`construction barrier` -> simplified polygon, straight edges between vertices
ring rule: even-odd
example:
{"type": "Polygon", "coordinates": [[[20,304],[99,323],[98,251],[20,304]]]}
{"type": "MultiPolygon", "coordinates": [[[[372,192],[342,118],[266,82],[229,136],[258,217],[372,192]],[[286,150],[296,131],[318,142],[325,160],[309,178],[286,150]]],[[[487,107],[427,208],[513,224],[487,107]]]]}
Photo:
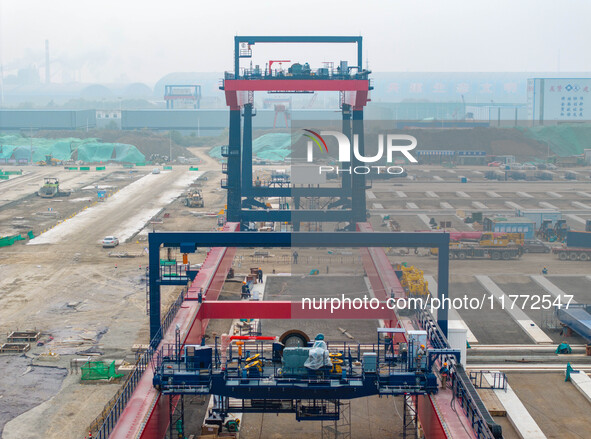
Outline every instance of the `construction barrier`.
{"type": "Polygon", "coordinates": [[[81,366],[81,380],[109,380],[113,378],[119,378],[123,376],[123,374],[117,374],[115,371],[115,361],[111,361],[111,363],[107,363],[102,361],[90,361],[81,366]]]}
{"type": "Polygon", "coordinates": [[[106,170],[106,167],[104,166],[97,166],[96,169],[96,171],[102,171],[106,170]]]}
{"type": "Polygon", "coordinates": [[[78,170],[78,167],[68,167],[68,170],[78,170]]]}
{"type": "Polygon", "coordinates": [[[123,167],[126,168],[132,168],[135,166],[132,164],[124,164],[123,167]]]}
{"type": "Polygon", "coordinates": [[[90,167],[88,166],[82,166],[78,169],[81,171],[89,171],[90,169],[90,167]]]}
{"type": "Polygon", "coordinates": [[[200,169],[197,167],[192,167],[192,165],[189,169],[189,171],[197,171],[200,169]]]}
{"type": "Polygon", "coordinates": [[[4,247],[13,245],[15,242],[28,239],[27,238],[31,239],[35,237],[32,231],[29,231],[25,236],[21,235],[16,235],[0,238],[0,247],[4,247]]]}
{"type": "Polygon", "coordinates": [[[166,170],[172,170],[172,166],[164,166],[163,169],[166,170]]]}
{"type": "Polygon", "coordinates": [[[0,175],[0,180],[8,180],[9,178],[9,176],[5,175],[0,175]]]}
{"type": "Polygon", "coordinates": [[[146,166],[146,163],[135,163],[135,166],[146,166]]]}

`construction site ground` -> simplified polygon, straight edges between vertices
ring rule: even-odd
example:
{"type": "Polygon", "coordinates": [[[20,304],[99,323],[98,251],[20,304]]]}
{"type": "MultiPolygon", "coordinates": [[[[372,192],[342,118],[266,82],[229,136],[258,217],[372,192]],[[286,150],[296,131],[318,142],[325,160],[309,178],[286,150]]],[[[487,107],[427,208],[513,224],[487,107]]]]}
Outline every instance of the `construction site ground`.
{"type": "MultiPolygon", "coordinates": [[[[173,170],[152,174],[152,167],[128,169],[110,164],[105,171],[70,171],[57,167],[23,167],[23,175],[0,182],[0,236],[33,231],[35,239],[0,248],[0,335],[15,330],[36,329],[42,332],[42,347],[33,343],[27,354],[0,354],[3,373],[0,377],[0,435],[4,438],[79,438],[88,433],[88,427],[120,387],[120,382],[81,384],[79,371],[71,360],[102,359],[132,364],[136,358],[131,346],[149,342],[145,279],[147,235],[149,230],[216,230],[218,213],[225,205],[225,191],[220,189],[221,165],[200,150],[192,151],[202,160],[198,171],[189,171],[189,166],[173,165],[173,170]],[[73,191],[70,196],[44,200],[35,195],[45,177],[59,177],[62,186],[73,191]],[[205,209],[189,209],[178,198],[197,179],[204,193],[205,209]],[[119,236],[121,244],[113,249],[104,249],[99,242],[107,235],[119,236]],[[112,192],[105,202],[97,202],[97,186],[112,192]]],[[[426,230],[429,218],[448,221],[459,230],[474,230],[462,220],[462,211],[498,212],[508,216],[515,210],[508,202],[527,208],[540,208],[543,201],[561,209],[572,229],[583,230],[585,219],[591,219],[591,198],[588,169],[578,169],[578,181],[564,180],[562,171],[557,171],[554,182],[490,182],[483,179],[484,167],[445,168],[437,166],[409,167],[410,178],[374,182],[366,200],[375,231],[388,231],[388,217],[396,220],[404,231],[426,230]],[[458,183],[461,175],[469,176],[469,184],[458,183]],[[476,202],[487,208],[474,207],[476,202]]],[[[278,275],[269,282],[269,299],[279,296],[284,281],[295,298],[300,289],[312,295],[318,289],[328,295],[365,294],[362,265],[356,249],[298,249],[299,264],[292,264],[292,249],[239,249],[233,265],[237,275],[247,273],[251,267],[261,266],[266,273],[278,275]],[[286,282],[280,275],[287,273],[294,273],[286,282]],[[256,254],[257,250],[269,251],[267,256],[256,254]],[[308,275],[316,268],[321,276],[308,275]]],[[[536,294],[542,292],[530,276],[539,275],[543,266],[549,266],[549,280],[581,303],[589,302],[590,262],[559,261],[554,254],[528,254],[516,261],[451,260],[450,296],[483,296],[483,288],[475,276],[486,275],[507,294],[536,294]]],[[[510,373],[509,381],[524,403],[533,400],[530,412],[549,437],[584,437],[591,426],[585,413],[591,408],[586,400],[579,401],[569,413],[581,413],[576,422],[569,416],[550,416],[540,401],[576,400],[579,392],[568,382],[554,395],[547,383],[562,384],[564,369],[548,373],[510,373]]],[[[482,345],[534,345],[532,340],[505,309],[485,313],[461,310],[459,314],[482,345]]],[[[394,437],[402,404],[396,399],[369,398],[353,402],[353,437],[366,437],[370,425],[372,437],[394,437]],[[378,412],[386,415],[367,416],[378,412]]],[[[283,438],[317,437],[321,425],[314,423],[297,423],[291,415],[246,415],[243,424],[244,437],[270,437],[283,438]]],[[[437,276],[437,259],[426,250],[392,249],[387,249],[391,262],[416,265],[428,275],[437,276]]],[[[344,325],[356,339],[373,341],[376,323],[361,322],[344,325]]],[[[337,336],[345,323],[309,323],[311,337],[318,330],[337,336]]],[[[178,296],[179,288],[163,287],[163,310],[178,296]]],[[[228,331],[229,321],[210,321],[210,336],[228,331]]],[[[191,263],[201,263],[208,249],[201,249],[189,258],[191,263]]],[[[264,321],[263,332],[278,332],[284,328],[264,321]]],[[[527,316],[540,326],[541,315],[526,309],[527,316]]],[[[505,419],[500,421],[509,439],[515,433],[505,419]]],[[[205,415],[205,399],[192,402],[205,415]]],[[[235,297],[237,285],[227,286],[228,297],[235,297]]],[[[556,343],[561,339],[549,329],[543,329],[556,343]]],[[[503,354],[496,354],[495,365],[504,364],[503,354]]],[[[568,341],[576,346],[582,340],[574,335],[568,341]]],[[[259,167],[261,172],[286,166],[259,167]]],[[[548,361],[558,361],[553,354],[547,354],[548,361]]],[[[586,357],[576,355],[575,364],[586,357]]]]}

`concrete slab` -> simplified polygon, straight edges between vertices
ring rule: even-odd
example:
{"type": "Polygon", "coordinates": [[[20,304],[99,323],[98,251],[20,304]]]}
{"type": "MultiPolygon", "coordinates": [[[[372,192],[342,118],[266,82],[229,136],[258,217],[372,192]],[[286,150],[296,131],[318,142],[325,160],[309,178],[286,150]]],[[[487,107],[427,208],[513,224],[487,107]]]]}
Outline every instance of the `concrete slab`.
{"type": "Polygon", "coordinates": [[[570,379],[573,384],[590,403],[591,401],[591,379],[586,373],[581,372],[577,373],[571,373],[570,379]]]}
{"type": "Polygon", "coordinates": [[[551,197],[556,198],[560,198],[564,197],[560,194],[555,192],[550,191],[545,193],[551,197]]]}
{"type": "Polygon", "coordinates": [[[574,296],[572,301],[582,303],[591,303],[591,283],[586,276],[547,276],[547,281],[555,286],[555,292],[557,288],[564,294],[569,294],[574,296]]]}
{"type": "Polygon", "coordinates": [[[419,219],[428,227],[430,228],[430,219],[427,215],[423,214],[418,214],[419,219]]]}
{"type": "MultiPolygon", "coordinates": [[[[552,295],[556,298],[560,298],[562,301],[569,300],[565,297],[566,293],[555,285],[546,277],[542,275],[530,275],[531,279],[544,289],[544,290],[552,295]]],[[[572,299],[571,303],[576,303],[576,300],[572,299]]]]}
{"type": "MultiPolygon", "coordinates": [[[[369,294],[363,276],[299,275],[295,276],[269,276],[265,283],[265,300],[301,300],[305,297],[317,298],[330,297],[339,297],[343,294],[348,298],[362,297],[369,294]]],[[[342,341],[347,341],[365,343],[375,343],[378,320],[349,320],[345,321],[325,320],[261,320],[262,331],[267,335],[280,335],[288,330],[296,328],[302,329],[305,333],[313,339],[316,334],[323,333],[329,342],[342,341]],[[355,339],[349,341],[337,327],[344,327],[355,339]]]]}
{"type": "MultiPolygon", "coordinates": [[[[455,309],[448,309],[448,317],[449,323],[456,322],[462,328],[467,330],[467,339],[470,344],[474,344],[478,343],[478,339],[474,335],[466,323],[455,309]]],[[[429,275],[425,275],[424,277],[427,282],[429,286],[429,290],[432,296],[436,296],[437,292],[438,286],[437,282],[433,276],[429,275]]]]}
{"type": "Polygon", "coordinates": [[[547,192],[545,193],[553,198],[562,198],[562,195],[558,194],[560,193],[554,192],[547,192]]]}
{"type": "Polygon", "coordinates": [[[433,198],[439,198],[439,197],[435,192],[431,191],[427,191],[426,193],[425,191],[425,195],[428,197],[433,198]]]}
{"type": "Polygon", "coordinates": [[[486,191],[486,195],[492,198],[501,198],[501,195],[493,191],[486,191]]]}
{"type": "Polygon", "coordinates": [[[368,200],[369,199],[376,199],[376,196],[371,190],[367,190],[366,192],[368,200]]]}
{"type": "Polygon", "coordinates": [[[373,203],[372,205],[373,209],[382,209],[384,208],[382,204],[380,203],[373,203]]]}
{"type": "Polygon", "coordinates": [[[520,205],[514,202],[509,201],[505,201],[505,205],[512,208],[520,210],[524,210],[524,208],[520,205]]]}
{"type": "Polygon", "coordinates": [[[400,191],[395,191],[395,192],[399,198],[406,198],[407,196],[404,192],[400,191]]]}
{"type": "Polygon", "coordinates": [[[461,191],[456,191],[456,196],[460,197],[461,198],[471,198],[471,196],[465,192],[461,191]]]}
{"type": "Polygon", "coordinates": [[[406,205],[407,208],[410,209],[418,209],[418,207],[415,203],[409,202],[407,202],[406,205]]]}
{"type": "MultiPolygon", "coordinates": [[[[521,438],[526,439],[546,439],[546,436],[515,393],[508,383],[507,390],[499,389],[495,389],[495,394],[507,412],[507,416],[521,438]]],[[[494,380],[491,374],[484,374],[485,379],[492,385],[494,380]]]]}
{"type": "Polygon", "coordinates": [[[544,333],[542,329],[535,324],[525,313],[522,309],[517,306],[511,306],[512,302],[510,298],[487,276],[481,275],[475,275],[476,278],[482,286],[500,302],[504,299],[505,309],[530,337],[535,343],[553,343],[552,339],[544,333]]]}
{"type": "Polygon", "coordinates": [[[441,202],[440,205],[441,208],[444,209],[454,209],[454,208],[450,203],[446,202],[441,202]]]}
{"type": "Polygon", "coordinates": [[[542,207],[557,210],[561,210],[558,207],[550,203],[546,202],[539,202],[539,205],[542,207]]]}
{"type": "Polygon", "coordinates": [[[591,193],[581,191],[577,191],[576,193],[577,195],[589,198],[591,198],[591,193]]]}
{"type": "MultiPolygon", "coordinates": [[[[517,396],[523,403],[538,426],[547,437],[553,439],[575,439],[588,438],[591,425],[589,418],[591,406],[584,396],[575,389],[572,383],[564,381],[564,373],[514,373],[508,373],[509,383],[517,396]]],[[[564,364],[562,370],[564,372],[564,364]]]]}
{"type": "Polygon", "coordinates": [[[472,204],[475,208],[480,209],[488,209],[488,207],[484,204],[480,202],[476,201],[472,202],[472,204]]]}
{"type": "Polygon", "coordinates": [[[435,175],[433,177],[434,180],[442,182],[443,181],[445,180],[442,177],[435,175]]]}
{"type": "Polygon", "coordinates": [[[572,201],[571,204],[576,207],[578,207],[584,209],[591,209],[591,206],[588,205],[577,201],[572,201]]]}
{"type": "Polygon", "coordinates": [[[582,224],[586,224],[586,221],[582,218],[576,215],[572,214],[565,214],[565,216],[577,222],[582,224]]]}
{"type": "MultiPolygon", "coordinates": [[[[480,344],[491,345],[500,345],[508,343],[528,344],[532,343],[531,339],[506,311],[502,310],[500,306],[495,306],[491,309],[489,302],[481,309],[462,308],[457,311],[478,340],[480,344]]],[[[454,275],[452,274],[450,278],[450,286],[449,290],[450,298],[459,298],[463,300],[463,297],[482,299],[487,293],[485,289],[476,281],[472,275],[454,275]]],[[[452,273],[453,267],[455,260],[452,264],[452,273]]]]}
{"type": "Polygon", "coordinates": [[[525,198],[535,198],[532,195],[526,192],[517,191],[516,194],[518,197],[525,198]]]}

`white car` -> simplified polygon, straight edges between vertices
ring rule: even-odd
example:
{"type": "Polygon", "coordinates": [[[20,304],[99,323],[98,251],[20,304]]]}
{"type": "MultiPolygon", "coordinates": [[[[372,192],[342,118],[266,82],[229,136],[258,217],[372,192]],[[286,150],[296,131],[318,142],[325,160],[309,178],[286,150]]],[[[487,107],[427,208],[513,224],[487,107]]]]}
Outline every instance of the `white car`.
{"type": "Polygon", "coordinates": [[[112,236],[106,236],[102,241],[102,246],[105,248],[113,248],[120,244],[118,238],[112,236]]]}
{"type": "Polygon", "coordinates": [[[158,174],[160,173],[160,169],[159,168],[155,168],[152,170],[152,174],[158,174]]]}

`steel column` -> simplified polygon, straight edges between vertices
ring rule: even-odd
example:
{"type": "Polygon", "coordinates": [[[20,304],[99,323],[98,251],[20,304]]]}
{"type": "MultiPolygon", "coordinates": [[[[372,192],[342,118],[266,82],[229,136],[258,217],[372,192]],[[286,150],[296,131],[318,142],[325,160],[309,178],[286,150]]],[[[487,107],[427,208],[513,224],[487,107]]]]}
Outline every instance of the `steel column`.
{"type": "Polygon", "coordinates": [[[243,106],[244,123],[243,128],[242,151],[242,167],[241,165],[242,176],[241,180],[242,188],[249,192],[252,186],[252,116],[253,104],[249,103],[243,106]]]}
{"type": "MultiPolygon", "coordinates": [[[[351,132],[351,106],[343,102],[342,107],[342,133],[350,140],[351,148],[353,147],[352,137],[351,132]]],[[[345,191],[348,197],[352,188],[352,181],[351,174],[343,173],[342,176],[342,187],[345,191]]],[[[340,166],[344,169],[351,166],[351,162],[342,162],[340,166]]],[[[353,152],[351,149],[351,155],[353,152]]]]}
{"type": "Polygon", "coordinates": [[[437,312],[437,322],[441,330],[447,339],[448,333],[448,308],[445,303],[445,299],[448,297],[449,281],[449,235],[445,234],[448,239],[448,243],[441,243],[438,247],[438,285],[437,296],[441,301],[442,305],[437,312]]]}
{"type": "MultiPolygon", "coordinates": [[[[241,198],[241,183],[240,179],[241,173],[241,141],[240,137],[241,131],[241,120],[240,109],[230,109],[229,134],[229,145],[228,150],[229,154],[227,166],[228,172],[227,207],[227,221],[236,222],[240,222],[241,198]]],[[[248,135],[252,136],[252,132],[248,135]]]]}
{"type": "Polygon", "coordinates": [[[160,243],[153,240],[149,240],[149,296],[149,315],[150,339],[156,346],[162,336],[160,332],[161,322],[161,287],[159,282],[160,272],[160,243]]]}
{"type": "MultiPolygon", "coordinates": [[[[365,175],[352,173],[352,226],[354,227],[357,222],[366,222],[366,212],[365,175]]],[[[364,137],[363,114],[363,109],[353,109],[353,139],[352,146],[356,138],[358,142],[358,151],[361,156],[364,156],[364,137]]],[[[362,165],[362,162],[357,159],[353,153],[352,160],[352,170],[356,167],[362,165]]]]}

